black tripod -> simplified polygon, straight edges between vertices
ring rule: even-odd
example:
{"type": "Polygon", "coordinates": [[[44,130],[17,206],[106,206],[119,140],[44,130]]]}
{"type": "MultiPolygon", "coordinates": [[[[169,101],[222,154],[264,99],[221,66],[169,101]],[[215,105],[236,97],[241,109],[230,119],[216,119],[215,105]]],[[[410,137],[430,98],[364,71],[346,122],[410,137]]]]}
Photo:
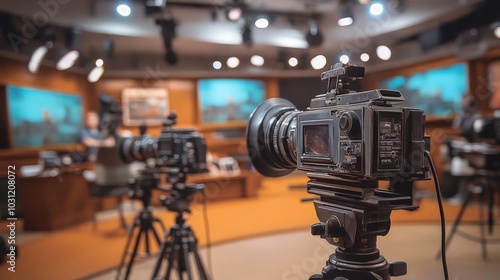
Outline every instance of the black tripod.
{"type": "Polygon", "coordinates": [[[406,275],[406,262],[399,262],[389,263],[380,253],[376,246],[377,235],[385,235],[389,232],[391,211],[400,209],[413,210],[418,206],[413,206],[411,194],[412,186],[411,182],[399,183],[398,184],[391,182],[391,192],[377,189],[378,181],[348,181],[321,174],[309,173],[308,192],[320,196],[320,200],[314,200],[317,216],[321,222],[311,226],[312,235],[319,235],[333,245],[337,246],[335,253],[331,255],[321,273],[311,276],[309,280],[335,280],[339,279],[362,280],[388,280],[392,276],[406,275]],[[398,193],[403,190],[403,194],[398,193]]]}
{"type": "Polygon", "coordinates": [[[135,259],[141,238],[142,235],[144,237],[146,255],[150,256],[150,247],[149,234],[152,233],[154,238],[159,247],[161,244],[161,240],[153,224],[159,224],[165,233],[166,229],[161,220],[153,216],[150,204],[153,189],[158,187],[158,180],[154,173],[144,172],[138,180],[133,191],[132,198],[141,200],[143,205],[141,212],[135,217],[133,225],[129,233],[128,239],[118,268],[116,279],[119,280],[121,276],[121,272],[124,265],[127,255],[129,255],[129,248],[135,231],[138,230],[133,249],[128,262],[124,279],[128,279],[135,259]]]}
{"type": "Polygon", "coordinates": [[[170,279],[172,271],[175,265],[180,280],[184,279],[184,274],[187,274],[187,280],[193,279],[192,265],[190,263],[190,255],[192,254],[195,260],[196,269],[198,272],[200,280],[209,280],[197,249],[197,240],[191,227],[185,223],[186,221],[184,214],[191,212],[189,205],[189,199],[194,193],[203,191],[204,184],[186,184],[182,174],[180,178],[175,176],[169,178],[173,188],[170,190],[171,196],[167,198],[163,198],[162,201],[169,211],[177,212],[176,220],[176,224],[171,227],[162,246],[162,248],[157,260],[152,277],[154,279],[162,279],[158,275],[165,257],[168,261],[164,279],[170,279]]]}

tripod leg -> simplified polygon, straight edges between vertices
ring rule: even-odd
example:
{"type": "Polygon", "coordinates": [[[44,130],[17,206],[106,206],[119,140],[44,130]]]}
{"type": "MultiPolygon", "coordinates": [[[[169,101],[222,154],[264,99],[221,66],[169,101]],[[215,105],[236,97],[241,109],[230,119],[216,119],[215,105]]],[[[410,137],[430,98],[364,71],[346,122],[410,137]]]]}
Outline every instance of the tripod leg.
{"type": "Polygon", "coordinates": [[[492,181],[488,186],[488,192],[487,190],[488,200],[488,231],[490,235],[493,233],[493,227],[494,221],[493,214],[494,194],[494,190],[496,186],[496,183],[492,181]]]}
{"type": "Polygon", "coordinates": [[[130,258],[127,268],[125,276],[125,279],[128,279],[131,271],[132,267],[137,251],[141,236],[144,230],[140,229],[137,236],[133,251],[130,258]]]}
{"type": "Polygon", "coordinates": [[[134,221],[134,225],[131,229],[129,233],[129,234],[121,260],[119,265],[118,268],[116,279],[119,280],[121,275],[121,271],[125,261],[126,256],[128,253],[128,249],[130,245],[134,231],[137,221],[138,220],[134,221]]]}
{"type": "Polygon", "coordinates": [[[173,238],[171,239],[170,240],[169,244],[170,250],[168,254],[168,260],[166,272],[165,277],[166,280],[170,279],[170,277],[173,265],[174,265],[174,258],[176,255],[177,254],[178,256],[178,248],[176,248],[176,244],[178,244],[178,241],[177,232],[175,231],[171,233],[173,238]]]}
{"type": "MultiPolygon", "coordinates": [[[[183,245],[182,243],[182,250],[184,265],[185,270],[187,273],[188,280],[192,280],[192,274],[189,257],[189,244],[184,243],[183,245]]],[[[181,269],[179,269],[179,273],[182,274],[181,269]]]]}
{"type": "Polygon", "coordinates": [[[163,261],[163,258],[165,258],[167,253],[168,244],[169,244],[168,242],[164,242],[162,245],[154,270],[153,274],[152,279],[154,279],[157,277],[163,261]]]}
{"type": "Polygon", "coordinates": [[[158,222],[160,225],[163,231],[163,232],[167,232],[167,230],[163,223],[159,218],[155,217],[153,218],[153,222],[158,222]]]}
{"type": "Polygon", "coordinates": [[[197,266],[198,272],[199,272],[200,280],[208,280],[208,278],[202,262],[200,256],[196,247],[196,243],[195,243],[192,250],[194,255],[197,266]]]}
{"type": "Polygon", "coordinates": [[[149,231],[146,229],[144,232],[145,245],[146,249],[146,255],[149,256],[150,254],[149,237],[149,231]]]}
{"type": "Polygon", "coordinates": [[[162,242],[161,241],[157,232],[156,233],[156,229],[153,227],[152,226],[152,231],[153,235],[155,238],[159,246],[160,246],[162,242]]]}
{"type": "MultiPolygon", "coordinates": [[[[469,190],[468,191],[465,198],[459,211],[459,213],[447,238],[445,246],[445,250],[448,248],[454,235],[455,234],[459,224],[460,224],[462,217],[468,204],[469,203],[472,196],[472,192],[473,191],[469,190]]],[[[440,250],[436,256],[436,259],[439,259],[441,256],[441,252],[440,250]]]]}
{"type": "MultiPolygon", "coordinates": [[[[486,243],[485,225],[483,222],[483,204],[479,205],[479,218],[480,236],[482,251],[482,255],[484,260],[488,259],[487,258],[486,243]]],[[[487,200],[488,198],[489,197],[484,197],[484,200],[487,200]]],[[[488,195],[488,193],[485,194],[488,195]]]]}

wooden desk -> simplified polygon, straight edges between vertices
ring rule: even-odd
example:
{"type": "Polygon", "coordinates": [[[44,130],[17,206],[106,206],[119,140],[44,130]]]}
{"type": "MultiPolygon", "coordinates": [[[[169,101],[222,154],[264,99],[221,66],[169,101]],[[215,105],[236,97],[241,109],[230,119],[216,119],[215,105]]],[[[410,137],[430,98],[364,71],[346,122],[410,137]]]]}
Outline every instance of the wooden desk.
{"type": "Polygon", "coordinates": [[[27,231],[43,231],[60,229],[74,225],[89,220],[93,217],[93,206],[88,184],[84,179],[81,174],[67,173],[60,177],[47,177],[19,178],[17,183],[19,194],[19,199],[22,200],[23,208],[24,229],[27,231]]]}

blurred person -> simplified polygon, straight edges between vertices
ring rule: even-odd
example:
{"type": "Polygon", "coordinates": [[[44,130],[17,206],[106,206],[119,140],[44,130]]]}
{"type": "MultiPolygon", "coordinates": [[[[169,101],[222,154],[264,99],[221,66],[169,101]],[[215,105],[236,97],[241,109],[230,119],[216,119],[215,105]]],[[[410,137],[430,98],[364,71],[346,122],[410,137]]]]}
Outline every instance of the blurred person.
{"type": "Polygon", "coordinates": [[[99,129],[99,115],[95,112],[88,112],[86,118],[85,128],[81,131],[81,141],[87,148],[85,155],[86,160],[91,161],[95,161],[97,153],[99,147],[110,147],[115,145],[115,141],[114,137],[105,137],[99,129]]]}

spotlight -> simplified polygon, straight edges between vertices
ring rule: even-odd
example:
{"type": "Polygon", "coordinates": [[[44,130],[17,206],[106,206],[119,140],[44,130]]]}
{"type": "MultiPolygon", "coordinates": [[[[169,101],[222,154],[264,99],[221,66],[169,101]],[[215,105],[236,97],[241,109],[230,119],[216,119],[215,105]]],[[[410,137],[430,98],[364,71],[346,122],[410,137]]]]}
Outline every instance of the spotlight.
{"type": "Polygon", "coordinates": [[[313,20],[310,25],[308,33],[306,35],[306,39],[310,47],[311,46],[317,46],[321,45],[323,41],[323,37],[316,22],[316,21],[313,20]]]}
{"type": "Polygon", "coordinates": [[[218,61],[214,61],[212,65],[214,69],[218,70],[222,68],[222,64],[221,62],[217,60],[218,61]]]}
{"type": "Polygon", "coordinates": [[[342,27],[352,25],[354,21],[354,19],[352,11],[350,8],[346,8],[342,11],[341,16],[338,21],[338,25],[342,27]]]}
{"type": "Polygon", "coordinates": [[[74,65],[80,54],[77,50],[72,50],[68,52],[57,62],[56,67],[59,70],[65,70],[70,68],[74,65]]]}
{"type": "Polygon", "coordinates": [[[53,44],[53,43],[49,41],[45,44],[37,48],[33,53],[28,64],[28,70],[32,73],[37,73],[43,59],[47,53],[50,48],[52,48],[53,44]]]}
{"type": "MultiPolygon", "coordinates": [[[[88,76],[88,80],[90,83],[94,83],[98,81],[101,77],[104,71],[104,67],[100,66],[95,66],[91,71],[88,76]]],[[[96,63],[97,65],[97,62],[96,63]]]]}
{"type": "Polygon", "coordinates": [[[370,13],[375,16],[376,16],[380,15],[383,11],[384,10],[384,6],[382,4],[378,3],[373,3],[370,7],[370,13]]]}
{"type": "Polygon", "coordinates": [[[263,57],[259,55],[253,55],[250,60],[252,65],[259,67],[263,66],[265,61],[263,57]]]}
{"type": "Polygon", "coordinates": [[[170,65],[174,65],[178,62],[178,58],[176,53],[174,52],[172,44],[173,39],[176,37],[176,33],[177,21],[172,18],[167,19],[162,19],[156,20],[156,24],[161,26],[161,35],[164,42],[165,47],[166,51],[165,59],[170,65]]]}
{"type": "Polygon", "coordinates": [[[131,13],[131,9],[129,5],[125,4],[119,4],[116,8],[117,13],[122,16],[124,17],[128,17],[131,13]]]}
{"type": "Polygon", "coordinates": [[[288,64],[292,67],[296,67],[298,64],[298,59],[294,57],[292,57],[288,60],[288,64]]]}
{"type": "Polygon", "coordinates": [[[319,70],[325,67],[325,66],[327,62],[326,57],[323,55],[318,55],[311,59],[311,65],[315,70],[319,70]]]}
{"type": "Polygon", "coordinates": [[[95,63],[96,66],[98,67],[102,67],[104,63],[102,59],[97,59],[95,63]]]}
{"type": "Polygon", "coordinates": [[[386,46],[385,45],[381,45],[377,47],[376,52],[378,57],[383,60],[388,60],[390,59],[392,54],[390,49],[386,46]]]}
{"type": "Polygon", "coordinates": [[[370,3],[372,1],[370,0],[358,0],[359,4],[364,5],[366,5],[370,3]]]}
{"type": "Polygon", "coordinates": [[[369,61],[370,57],[369,54],[365,53],[362,53],[360,56],[361,61],[365,62],[369,61]]]}
{"type": "Polygon", "coordinates": [[[240,0],[232,0],[227,3],[226,10],[226,15],[227,19],[231,21],[235,21],[239,20],[242,16],[243,15],[244,1],[240,0]]]}
{"type": "Polygon", "coordinates": [[[270,17],[267,15],[260,15],[256,18],[255,25],[256,27],[260,29],[263,29],[268,27],[270,23],[270,17]]]}
{"type": "Polygon", "coordinates": [[[229,58],[228,58],[226,63],[229,68],[235,68],[239,66],[240,62],[240,60],[236,57],[231,57],[229,58]]]}
{"type": "Polygon", "coordinates": [[[245,25],[243,29],[242,36],[242,43],[249,47],[250,47],[253,45],[252,32],[250,26],[251,25],[245,24],[245,25]]]}
{"type": "Polygon", "coordinates": [[[494,35],[498,38],[500,39],[500,25],[498,28],[497,26],[494,30],[494,35]]]}
{"type": "Polygon", "coordinates": [[[79,46],[82,33],[81,29],[75,28],[71,28],[65,32],[64,41],[66,49],[67,51],[69,48],[69,51],[63,55],[57,63],[55,67],[59,70],[65,70],[73,66],[80,55],[79,51],[77,50],[77,46],[79,46]]]}
{"type": "Polygon", "coordinates": [[[167,0],[146,0],[144,1],[145,7],[145,11],[147,16],[149,16],[153,14],[161,13],[165,7],[167,2],[167,0]]]}
{"type": "Polygon", "coordinates": [[[350,59],[349,56],[345,55],[341,55],[339,60],[344,64],[347,64],[348,63],[350,59]]]}

